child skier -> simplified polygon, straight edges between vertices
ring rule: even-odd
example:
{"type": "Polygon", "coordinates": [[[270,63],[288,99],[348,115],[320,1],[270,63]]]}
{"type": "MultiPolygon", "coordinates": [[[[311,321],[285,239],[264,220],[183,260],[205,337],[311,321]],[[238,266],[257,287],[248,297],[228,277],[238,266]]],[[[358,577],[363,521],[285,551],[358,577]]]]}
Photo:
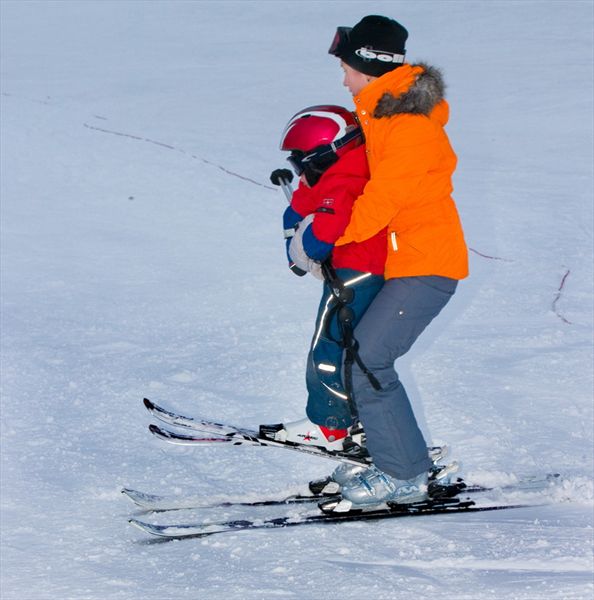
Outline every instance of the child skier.
{"type": "MultiPolygon", "coordinates": [[[[353,202],[361,194],[369,176],[366,152],[360,128],[354,114],[340,106],[320,105],[304,109],[291,118],[282,135],[280,148],[291,153],[287,159],[300,179],[283,218],[290,267],[300,275],[307,271],[320,278],[323,265],[325,281],[307,361],[306,380],[308,395],[305,418],[290,423],[261,426],[261,434],[277,440],[319,446],[336,451],[346,451],[349,445],[357,452],[363,450],[352,443],[353,426],[358,422],[351,391],[343,379],[343,352],[345,345],[344,313],[338,310],[346,305],[353,311],[347,315],[347,327],[354,327],[382,286],[387,250],[386,229],[382,230],[363,242],[356,242],[335,248],[334,243],[343,233],[350,219],[353,202]],[[337,297],[337,287],[347,292],[346,299],[337,297]]],[[[277,184],[281,169],[271,175],[271,180],[277,184]]]]}

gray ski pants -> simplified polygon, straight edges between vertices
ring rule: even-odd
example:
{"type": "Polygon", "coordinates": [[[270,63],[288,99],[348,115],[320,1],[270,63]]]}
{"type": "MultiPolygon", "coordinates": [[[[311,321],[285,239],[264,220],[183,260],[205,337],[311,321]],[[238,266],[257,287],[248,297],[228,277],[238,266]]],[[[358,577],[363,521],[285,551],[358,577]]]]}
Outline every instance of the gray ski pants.
{"type": "Polygon", "coordinates": [[[425,328],[439,313],[455,292],[458,281],[440,276],[421,276],[388,279],[355,328],[355,337],[359,344],[359,354],[364,364],[375,376],[381,385],[381,390],[375,390],[366,375],[355,365],[353,369],[353,388],[355,401],[366,435],[368,449],[375,465],[390,475],[399,479],[410,479],[431,467],[425,440],[419,428],[406,392],[394,368],[394,361],[406,353],[425,328]]]}

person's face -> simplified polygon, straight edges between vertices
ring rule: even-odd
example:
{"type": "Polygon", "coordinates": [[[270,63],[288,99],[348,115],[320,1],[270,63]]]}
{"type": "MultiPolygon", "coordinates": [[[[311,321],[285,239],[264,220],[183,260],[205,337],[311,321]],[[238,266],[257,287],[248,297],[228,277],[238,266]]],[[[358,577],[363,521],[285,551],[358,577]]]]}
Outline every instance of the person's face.
{"type": "Polygon", "coordinates": [[[352,95],[355,96],[359,94],[370,82],[376,78],[364,74],[358,71],[341,61],[341,67],[344,72],[344,76],[343,85],[348,88],[352,95]]]}

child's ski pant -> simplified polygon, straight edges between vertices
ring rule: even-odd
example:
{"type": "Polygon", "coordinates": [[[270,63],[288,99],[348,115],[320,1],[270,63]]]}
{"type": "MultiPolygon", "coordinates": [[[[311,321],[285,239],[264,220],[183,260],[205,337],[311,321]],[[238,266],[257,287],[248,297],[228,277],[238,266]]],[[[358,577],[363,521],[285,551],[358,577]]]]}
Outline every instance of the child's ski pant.
{"type": "Polygon", "coordinates": [[[436,276],[421,276],[388,279],[366,311],[355,330],[355,336],[359,344],[359,355],[365,365],[375,376],[381,385],[381,390],[375,390],[366,376],[356,364],[353,369],[353,382],[354,396],[360,419],[365,430],[367,448],[376,466],[390,475],[399,479],[410,479],[429,469],[431,465],[425,440],[419,428],[406,392],[394,368],[394,361],[406,353],[425,328],[439,313],[455,292],[457,280],[436,276]]]}
{"type": "MultiPolygon", "coordinates": [[[[339,306],[327,283],[325,281],[316,321],[316,326],[307,361],[306,380],[308,395],[306,414],[313,423],[334,429],[349,428],[356,418],[351,409],[351,405],[343,384],[342,374],[343,350],[337,310],[339,306]]],[[[347,269],[337,269],[336,273],[345,286],[354,290],[354,299],[347,305],[353,310],[354,316],[352,326],[356,326],[367,308],[380,289],[384,281],[383,276],[347,269]]]]}

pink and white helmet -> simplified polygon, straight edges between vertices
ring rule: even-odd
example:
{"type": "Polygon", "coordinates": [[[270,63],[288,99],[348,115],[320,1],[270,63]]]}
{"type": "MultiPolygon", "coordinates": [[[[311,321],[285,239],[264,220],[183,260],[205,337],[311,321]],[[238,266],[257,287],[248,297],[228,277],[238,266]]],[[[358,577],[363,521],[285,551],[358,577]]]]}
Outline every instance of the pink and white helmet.
{"type": "Polygon", "coordinates": [[[281,150],[290,151],[299,157],[301,163],[314,162],[332,156],[339,157],[362,143],[364,137],[354,114],[344,107],[333,105],[317,105],[309,107],[298,112],[291,118],[282,134],[280,146],[281,150]]]}

